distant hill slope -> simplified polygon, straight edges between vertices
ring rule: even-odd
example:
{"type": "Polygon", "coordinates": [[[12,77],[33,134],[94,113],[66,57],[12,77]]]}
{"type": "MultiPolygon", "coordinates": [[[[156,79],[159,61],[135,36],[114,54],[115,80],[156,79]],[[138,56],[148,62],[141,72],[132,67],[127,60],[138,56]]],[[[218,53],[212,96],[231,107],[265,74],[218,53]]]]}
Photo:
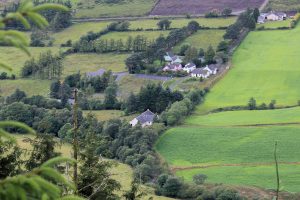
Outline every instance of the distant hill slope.
{"type": "Polygon", "coordinates": [[[234,12],[238,12],[247,8],[250,7],[250,8],[259,7],[264,3],[264,0],[221,0],[217,1],[197,0],[184,0],[186,1],[178,0],[160,0],[150,14],[153,15],[181,15],[190,14],[195,15],[199,14],[204,14],[208,12],[213,9],[217,9],[221,10],[225,8],[231,8],[234,12]]]}

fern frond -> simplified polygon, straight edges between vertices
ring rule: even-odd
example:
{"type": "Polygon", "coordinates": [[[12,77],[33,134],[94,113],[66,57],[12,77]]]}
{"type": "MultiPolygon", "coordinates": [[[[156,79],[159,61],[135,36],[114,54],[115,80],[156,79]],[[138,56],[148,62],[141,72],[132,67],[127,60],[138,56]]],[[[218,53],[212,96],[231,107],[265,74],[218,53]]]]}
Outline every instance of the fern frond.
{"type": "Polygon", "coordinates": [[[27,15],[27,17],[35,23],[38,27],[42,29],[49,25],[48,21],[41,15],[37,13],[33,12],[28,12],[27,15]]]}
{"type": "Polygon", "coordinates": [[[0,121],[0,129],[3,129],[7,127],[14,127],[19,128],[27,132],[27,133],[34,134],[35,134],[35,131],[33,129],[26,125],[26,124],[14,121],[0,121]]]}
{"type": "Polygon", "coordinates": [[[3,68],[9,71],[12,71],[12,68],[7,65],[7,64],[0,62],[0,68],[3,68]]]}
{"type": "Polygon", "coordinates": [[[67,7],[60,4],[46,3],[44,4],[43,4],[36,6],[32,9],[31,10],[31,11],[38,12],[49,9],[53,10],[62,11],[69,11],[69,7],[68,9],[67,7]]]}

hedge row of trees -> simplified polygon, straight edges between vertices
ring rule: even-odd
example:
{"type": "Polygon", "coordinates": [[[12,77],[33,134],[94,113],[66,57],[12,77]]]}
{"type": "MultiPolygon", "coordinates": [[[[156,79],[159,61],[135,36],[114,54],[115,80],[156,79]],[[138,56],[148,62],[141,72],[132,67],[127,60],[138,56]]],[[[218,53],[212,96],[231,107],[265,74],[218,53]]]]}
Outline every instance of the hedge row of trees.
{"type": "Polygon", "coordinates": [[[142,35],[138,35],[134,37],[128,36],[127,40],[125,41],[122,39],[117,40],[113,39],[107,40],[90,40],[92,41],[83,40],[80,42],[75,43],[73,46],[75,52],[86,52],[98,53],[119,52],[129,52],[133,51],[137,52],[144,51],[154,42],[149,40],[144,36],[142,35]]]}
{"type": "Polygon", "coordinates": [[[254,30],[256,26],[257,21],[260,14],[259,10],[258,8],[252,9],[248,9],[240,15],[239,16],[236,22],[228,27],[224,36],[224,39],[229,39],[234,40],[239,38],[241,32],[246,29],[247,30],[254,30]]]}
{"type": "Polygon", "coordinates": [[[51,51],[47,51],[40,54],[39,58],[36,60],[33,58],[28,61],[26,61],[21,71],[21,76],[24,77],[34,76],[41,79],[53,79],[60,78],[61,75],[63,70],[62,59],[62,57],[57,55],[53,55],[51,51]]]}
{"type": "Polygon", "coordinates": [[[169,88],[165,89],[159,84],[149,84],[144,87],[142,87],[139,93],[135,95],[132,92],[126,101],[122,106],[125,112],[125,113],[129,114],[137,112],[143,112],[148,109],[155,113],[160,113],[164,111],[169,105],[176,101],[180,101],[183,99],[183,95],[180,92],[176,91],[171,91],[169,88]]]}

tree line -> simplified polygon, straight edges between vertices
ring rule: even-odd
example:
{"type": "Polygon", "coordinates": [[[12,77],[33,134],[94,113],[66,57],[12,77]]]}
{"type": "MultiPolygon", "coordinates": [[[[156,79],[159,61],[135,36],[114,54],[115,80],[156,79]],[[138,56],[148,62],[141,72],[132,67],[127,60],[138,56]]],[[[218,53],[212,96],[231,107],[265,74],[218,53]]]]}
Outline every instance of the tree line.
{"type": "Polygon", "coordinates": [[[62,61],[62,57],[58,55],[53,55],[51,51],[47,51],[40,54],[38,59],[36,60],[33,58],[28,61],[25,62],[23,67],[21,71],[21,76],[24,77],[34,76],[41,79],[54,79],[59,78],[62,74],[63,68],[62,61]]]}

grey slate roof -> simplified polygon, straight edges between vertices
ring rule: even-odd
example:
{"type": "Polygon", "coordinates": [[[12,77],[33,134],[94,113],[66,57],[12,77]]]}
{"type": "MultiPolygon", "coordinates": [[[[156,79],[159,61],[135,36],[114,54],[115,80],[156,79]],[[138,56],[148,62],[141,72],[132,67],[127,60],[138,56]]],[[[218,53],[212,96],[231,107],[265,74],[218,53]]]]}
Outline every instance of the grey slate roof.
{"type": "Polygon", "coordinates": [[[103,69],[99,69],[98,71],[94,72],[88,72],[86,73],[87,77],[91,77],[102,76],[104,74],[105,70],[103,69]]]}
{"type": "Polygon", "coordinates": [[[212,64],[207,67],[211,70],[219,69],[220,67],[221,66],[214,64],[212,64]]]}
{"type": "Polygon", "coordinates": [[[143,124],[147,122],[153,122],[154,118],[155,118],[155,114],[153,113],[148,109],[148,110],[143,113],[137,117],[135,118],[142,124],[143,124]]]}
{"type": "Polygon", "coordinates": [[[164,67],[168,67],[170,69],[174,69],[179,67],[182,65],[179,63],[171,63],[167,65],[164,67]]]}

